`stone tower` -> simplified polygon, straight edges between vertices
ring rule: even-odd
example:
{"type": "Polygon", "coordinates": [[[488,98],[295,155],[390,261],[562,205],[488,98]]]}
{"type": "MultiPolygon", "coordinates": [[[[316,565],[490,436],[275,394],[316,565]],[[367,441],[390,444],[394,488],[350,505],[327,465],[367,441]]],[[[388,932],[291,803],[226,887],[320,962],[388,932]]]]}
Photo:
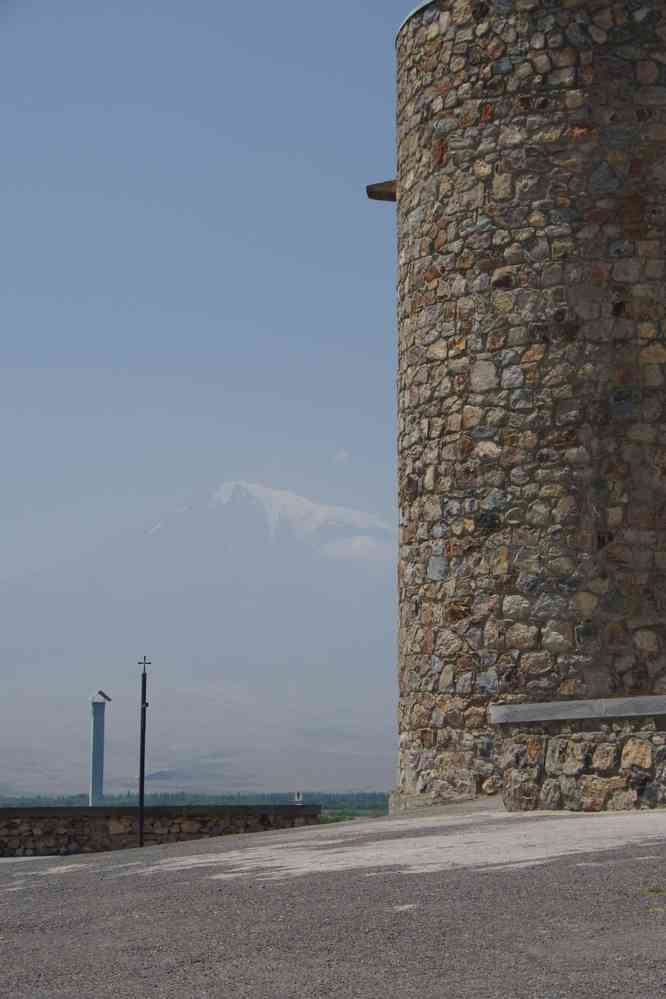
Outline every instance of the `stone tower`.
{"type": "Polygon", "coordinates": [[[666,4],[661,0],[437,0],[417,8],[398,33],[398,112],[400,617],[400,776],[394,809],[503,791],[507,807],[628,808],[666,801],[666,740],[661,732],[666,703],[666,359],[665,285],[666,169],[666,4]]]}

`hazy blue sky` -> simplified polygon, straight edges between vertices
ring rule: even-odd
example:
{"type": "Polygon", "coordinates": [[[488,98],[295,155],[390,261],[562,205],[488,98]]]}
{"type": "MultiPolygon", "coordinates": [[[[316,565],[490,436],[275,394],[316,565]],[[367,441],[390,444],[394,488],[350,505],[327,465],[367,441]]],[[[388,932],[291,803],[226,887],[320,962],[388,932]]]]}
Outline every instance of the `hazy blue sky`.
{"type": "Polygon", "coordinates": [[[149,0],[11,0],[0,19],[0,94],[2,118],[0,278],[3,288],[1,385],[3,485],[0,495],[0,591],[5,609],[0,645],[0,670],[5,674],[0,731],[1,785],[72,790],[86,783],[88,696],[101,684],[112,692],[108,773],[120,785],[135,773],[135,660],[145,652],[154,656],[151,767],[204,775],[207,784],[309,781],[316,786],[387,786],[392,780],[395,745],[394,566],[380,528],[323,517],[313,532],[298,532],[299,503],[271,535],[265,515],[279,492],[374,515],[392,528],[394,521],[394,210],[365,200],[364,184],[392,176],[394,168],[394,35],[410,0],[343,0],[336,4],[149,0]],[[209,505],[216,488],[227,481],[263,485],[269,497],[237,488],[234,503],[209,505]],[[253,762],[249,767],[201,763],[235,754],[253,762]],[[218,531],[228,541],[225,558],[210,555],[218,531]],[[248,546],[229,540],[232,519],[248,546]]]}

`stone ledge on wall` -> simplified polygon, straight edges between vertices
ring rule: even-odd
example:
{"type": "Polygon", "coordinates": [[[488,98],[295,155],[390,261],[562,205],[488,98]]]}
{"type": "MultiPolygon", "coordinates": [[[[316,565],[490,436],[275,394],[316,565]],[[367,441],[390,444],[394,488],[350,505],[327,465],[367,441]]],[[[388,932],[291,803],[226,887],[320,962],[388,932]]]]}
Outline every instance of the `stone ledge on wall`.
{"type": "MultiPolygon", "coordinates": [[[[0,808],[0,857],[64,855],[110,851],[138,846],[138,809],[125,807],[69,808],[29,808],[0,808]]],[[[145,842],[147,846],[234,834],[286,829],[319,824],[321,813],[320,805],[282,805],[149,807],[145,811],[145,842]]]]}
{"type": "Polygon", "coordinates": [[[666,696],[638,696],[543,702],[536,702],[503,704],[492,704],[489,709],[489,719],[494,724],[502,724],[511,723],[515,725],[532,722],[567,721],[578,719],[609,719],[635,717],[666,716],[666,696]]]}

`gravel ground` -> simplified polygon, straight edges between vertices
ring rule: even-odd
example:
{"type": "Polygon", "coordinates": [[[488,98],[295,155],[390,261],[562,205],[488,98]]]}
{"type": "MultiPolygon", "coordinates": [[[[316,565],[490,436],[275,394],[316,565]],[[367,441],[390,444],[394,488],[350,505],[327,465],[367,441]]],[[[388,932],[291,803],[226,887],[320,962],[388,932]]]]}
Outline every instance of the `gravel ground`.
{"type": "Polygon", "coordinates": [[[485,803],[406,818],[362,821],[294,831],[242,836],[93,856],[0,862],[0,995],[13,999],[144,999],[246,999],[314,999],[318,997],[373,999],[566,999],[616,996],[645,999],[666,996],[666,812],[605,815],[537,814],[509,815],[485,803]]]}

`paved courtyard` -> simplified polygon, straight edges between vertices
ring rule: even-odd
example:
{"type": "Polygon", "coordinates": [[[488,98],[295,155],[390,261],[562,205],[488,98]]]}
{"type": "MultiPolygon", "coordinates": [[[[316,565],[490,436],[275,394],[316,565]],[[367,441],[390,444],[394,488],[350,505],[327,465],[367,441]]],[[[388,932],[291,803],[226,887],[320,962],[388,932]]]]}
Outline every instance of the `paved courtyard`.
{"type": "Polygon", "coordinates": [[[169,997],[176,999],[314,999],[318,997],[380,999],[561,999],[617,996],[650,999],[666,995],[666,811],[587,815],[563,813],[509,814],[485,802],[412,817],[351,823],[74,858],[0,861],[0,993],[12,999],[135,999],[169,997]]]}

